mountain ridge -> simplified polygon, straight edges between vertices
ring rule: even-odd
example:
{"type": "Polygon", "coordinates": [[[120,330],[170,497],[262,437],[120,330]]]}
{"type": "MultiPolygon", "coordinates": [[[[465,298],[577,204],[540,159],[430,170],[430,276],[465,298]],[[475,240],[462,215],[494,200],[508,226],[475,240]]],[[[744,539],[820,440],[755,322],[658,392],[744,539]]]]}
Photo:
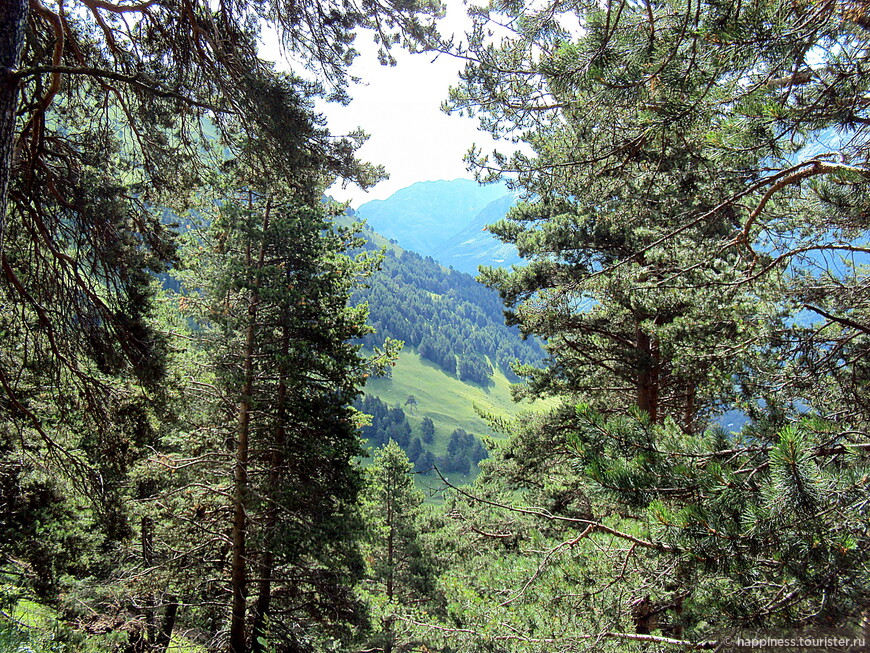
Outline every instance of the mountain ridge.
{"type": "Polygon", "coordinates": [[[488,231],[488,226],[504,218],[509,210],[516,202],[516,195],[507,194],[487,204],[463,229],[442,243],[432,256],[443,264],[468,274],[477,275],[479,266],[505,267],[520,264],[522,261],[513,245],[501,242],[488,231]]]}
{"type": "Polygon", "coordinates": [[[452,180],[422,181],[395,192],[388,199],[371,201],[361,205],[355,212],[376,231],[389,239],[397,241],[402,248],[435,258],[435,253],[442,248],[443,243],[465,229],[487,205],[511,193],[504,184],[481,185],[472,180],[459,178],[452,180]]]}

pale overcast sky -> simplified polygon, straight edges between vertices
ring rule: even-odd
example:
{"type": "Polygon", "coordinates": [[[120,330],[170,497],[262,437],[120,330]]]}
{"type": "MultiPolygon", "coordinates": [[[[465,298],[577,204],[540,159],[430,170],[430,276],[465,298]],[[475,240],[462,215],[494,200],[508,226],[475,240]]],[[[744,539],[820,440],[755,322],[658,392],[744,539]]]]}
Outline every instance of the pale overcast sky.
{"type": "MultiPolygon", "coordinates": [[[[349,105],[323,104],[319,108],[327,117],[333,134],[344,134],[361,127],[371,137],[358,153],[361,159],[385,166],[390,178],[366,193],[352,184],[343,189],[338,184],[329,190],[330,194],[339,201],[350,200],[355,208],[372,199],[384,199],[400,189],[419,181],[462,178],[471,178],[462,158],[474,142],[488,150],[492,150],[492,140],[488,134],[478,131],[476,120],[443,113],[440,108],[463,65],[462,61],[446,55],[422,54],[411,55],[395,47],[396,67],[379,66],[370,32],[360,32],[355,45],[362,53],[351,68],[351,73],[363,80],[361,84],[350,86],[349,93],[353,100],[349,105]]],[[[468,21],[463,0],[446,0],[448,14],[439,27],[444,34],[455,32],[462,34],[468,21]]]]}

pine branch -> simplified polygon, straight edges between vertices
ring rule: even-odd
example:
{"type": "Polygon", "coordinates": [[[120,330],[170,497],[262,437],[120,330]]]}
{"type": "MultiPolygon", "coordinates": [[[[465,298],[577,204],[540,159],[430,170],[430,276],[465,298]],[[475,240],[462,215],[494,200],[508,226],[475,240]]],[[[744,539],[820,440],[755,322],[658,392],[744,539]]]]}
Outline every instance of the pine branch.
{"type": "MultiPolygon", "coordinates": [[[[584,519],[567,517],[553,514],[541,508],[524,508],[512,506],[473,495],[460,487],[450,483],[435,465],[433,468],[443,483],[471,500],[521,514],[533,515],[552,521],[558,521],[577,524],[591,528],[593,532],[598,531],[632,542],[638,546],[664,552],[679,553],[681,549],[664,543],[645,540],[617,530],[595,521],[584,519]]],[[[584,530],[583,537],[587,534],[584,530]]]]}

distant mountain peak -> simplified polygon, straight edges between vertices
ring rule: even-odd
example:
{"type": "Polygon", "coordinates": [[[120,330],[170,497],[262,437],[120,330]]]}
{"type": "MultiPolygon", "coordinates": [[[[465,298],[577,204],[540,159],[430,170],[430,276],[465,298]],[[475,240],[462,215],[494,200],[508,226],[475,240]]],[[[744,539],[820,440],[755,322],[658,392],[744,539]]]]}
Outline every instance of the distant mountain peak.
{"type": "Polygon", "coordinates": [[[448,240],[467,227],[481,210],[495,200],[510,193],[504,184],[481,185],[470,179],[459,178],[452,180],[421,181],[399,190],[385,200],[375,200],[362,205],[356,213],[364,219],[377,231],[388,238],[395,239],[403,248],[415,251],[425,256],[432,256],[448,240]]]}

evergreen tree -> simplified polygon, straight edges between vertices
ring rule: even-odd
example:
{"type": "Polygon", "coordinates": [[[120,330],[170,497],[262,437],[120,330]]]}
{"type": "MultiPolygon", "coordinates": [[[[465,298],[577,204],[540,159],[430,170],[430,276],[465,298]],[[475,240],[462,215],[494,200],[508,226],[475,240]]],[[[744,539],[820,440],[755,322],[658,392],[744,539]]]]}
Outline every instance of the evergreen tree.
{"type": "Polygon", "coordinates": [[[431,471],[436,462],[436,458],[432,452],[424,449],[415,461],[414,466],[414,471],[418,473],[426,473],[431,471]]]}
{"type": "MultiPolygon", "coordinates": [[[[0,319],[0,413],[24,434],[22,454],[66,477],[83,497],[114,504],[112,520],[119,521],[121,499],[102,496],[124,487],[118,464],[110,483],[101,464],[117,454],[100,431],[134,402],[157,404],[165,370],[165,344],[151,322],[155,276],[178,262],[172,223],[208,194],[209,175],[217,167],[268,159],[269,175],[292,179],[298,192],[317,192],[336,174],[369,186],[381,175],[379,169],[356,162],[353,154],[363,137],[333,138],[313,115],[312,96],[341,97],[347,81],[344,70],[356,52],[349,46],[358,29],[374,28],[383,49],[401,40],[418,43],[429,31],[437,6],[349,3],[289,6],[283,3],[214,5],[195,1],[159,3],[28,2],[4,1],[0,41],[0,303],[4,307],[0,319]],[[322,85],[280,72],[257,56],[259,24],[275,25],[283,45],[299,64],[320,70],[322,85]]],[[[148,452],[139,442],[130,451],[148,452]]]]}
{"type": "Polygon", "coordinates": [[[360,481],[352,459],[361,453],[349,403],[362,387],[366,365],[351,341],[366,333],[364,309],[345,307],[352,281],[372,262],[366,258],[357,263],[342,252],[355,243],[351,233],[333,230],[319,198],[308,198],[285,188],[272,186],[225,198],[205,233],[194,239],[210,244],[208,249],[195,246],[200,285],[187,285],[186,305],[198,308],[203,346],[214,370],[219,394],[212,428],[224,433],[235,454],[231,472],[232,543],[227,569],[231,588],[229,642],[231,652],[298,649],[321,638],[338,636],[361,619],[350,587],[359,570],[355,504],[360,481]]]}
{"type": "Polygon", "coordinates": [[[420,456],[423,452],[423,447],[421,439],[417,437],[413,437],[410,441],[406,451],[406,454],[409,460],[416,461],[420,456]]]}
{"type": "MultiPolygon", "coordinates": [[[[169,3],[18,2],[3,2],[0,37],[0,245],[0,403],[3,477],[16,480],[3,494],[14,506],[31,503],[31,487],[69,501],[52,512],[57,532],[77,523],[63,538],[70,555],[55,553],[56,565],[39,565],[39,587],[56,588],[56,580],[95,577],[82,604],[103,604],[102,585],[131,573],[126,563],[140,555],[145,568],[152,568],[152,546],[161,543],[146,519],[136,514],[147,501],[156,501],[155,474],[141,471],[152,454],[162,461],[161,420],[165,419],[166,347],[153,318],[154,277],[178,262],[172,222],[198,202],[202,213],[212,212],[211,172],[261,165],[258,182],[284,177],[298,206],[315,205],[326,182],[338,175],[368,186],[380,176],[379,169],[357,163],[353,154],[363,137],[332,138],[313,113],[311,97],[326,95],[340,99],[347,80],[344,71],[356,52],[349,46],[358,28],[374,27],[383,49],[403,38],[418,43],[429,30],[421,15],[437,13],[437,6],[352,4],[324,5],[169,3]],[[300,65],[320,70],[322,85],[280,72],[257,56],[259,26],[265,22],[277,27],[282,43],[300,65]],[[77,565],[69,565],[81,541],[106,539],[77,565]],[[130,554],[137,528],[143,544],[130,554]]],[[[129,597],[146,618],[154,642],[151,598],[114,586],[106,592],[129,597]]],[[[41,556],[21,529],[2,554],[32,550],[34,561],[41,556]]]]}
{"type": "Polygon", "coordinates": [[[668,1],[618,10],[589,3],[573,8],[492,4],[491,12],[511,15],[517,30],[497,48],[486,42],[486,12],[478,12],[463,84],[451,93],[451,107],[478,113],[483,126],[496,134],[517,133],[533,153],[471,157],[483,176],[512,171],[530,199],[492,229],[530,260],[519,272],[489,271],[484,278],[499,289],[524,332],[547,336],[554,363],[544,373],[528,370],[532,394],[576,392],[603,411],[637,404],[659,422],[668,414],[689,429],[703,428],[705,412],[729,395],[737,373],[751,386],[746,392],[788,404],[794,397],[769,397],[786,379],[756,382],[777,368],[755,359],[769,328],[780,356],[799,357],[808,347],[823,352],[843,328],[862,339],[861,320],[817,304],[828,276],[836,278],[853,302],[865,284],[860,271],[831,262],[867,249],[857,242],[867,227],[853,212],[865,195],[867,179],[862,94],[868,79],[858,63],[867,37],[861,9],[839,14],[832,5],[810,15],[785,2],[756,7],[701,3],[692,16],[668,1]],[[777,313],[807,310],[820,309],[828,336],[807,343],[808,333],[790,329],[777,319],[777,313]],[[576,18],[585,28],[581,38],[564,27],[576,18]],[[766,366],[765,373],[741,374],[747,365],[766,366]],[[833,53],[817,64],[808,53],[813,51],[833,53]],[[843,110],[833,110],[829,97],[836,96],[843,110]]]}
{"type": "Polygon", "coordinates": [[[434,440],[435,430],[433,421],[427,416],[422,419],[420,427],[421,435],[423,442],[430,445],[434,440]]]}
{"type": "Polygon", "coordinates": [[[397,609],[413,610],[415,606],[428,600],[434,589],[432,571],[421,547],[417,521],[423,501],[423,494],[415,489],[411,474],[412,466],[402,449],[393,441],[376,452],[373,464],[366,471],[367,481],[363,505],[369,532],[369,547],[367,551],[370,562],[368,582],[373,601],[381,618],[380,630],[375,644],[388,653],[403,644],[393,613],[397,609]]]}
{"type": "MultiPolygon", "coordinates": [[[[701,2],[694,9],[672,3],[495,3],[476,13],[462,84],[450,94],[452,108],[479,114],[483,127],[529,146],[512,157],[471,155],[482,177],[511,173],[527,199],[492,230],[529,260],[523,269],[486,271],[482,278],[500,291],[521,331],[546,338],[549,357],[545,370],[525,369],[527,396],[557,396],[563,403],[545,415],[517,422],[481,490],[482,502],[499,492],[506,511],[518,493],[535,506],[510,512],[547,518],[541,536],[558,535],[546,546],[531,538],[540,557],[511,595],[455,626],[492,644],[501,634],[485,625],[502,619],[520,648],[545,641],[562,649],[583,648],[587,638],[617,650],[631,640],[690,646],[730,627],[854,625],[867,598],[863,489],[866,460],[846,452],[866,449],[865,401],[843,402],[844,393],[865,387],[865,276],[851,263],[839,265],[820,252],[863,253],[867,222],[853,213],[867,192],[865,94],[870,80],[863,68],[867,22],[860,8],[842,12],[830,4],[813,12],[788,2],[756,4],[701,2]],[[740,435],[708,428],[712,412],[739,402],[753,418],[740,435]],[[548,611],[529,597],[534,586],[571,605],[548,611]],[[507,37],[493,44],[488,19],[511,28],[507,37]],[[577,578],[578,592],[568,593],[553,576],[577,578]],[[830,374],[813,391],[808,378],[822,369],[830,374]],[[826,288],[836,288],[840,306],[827,305],[826,288]],[[799,310],[824,317],[809,328],[799,310]],[[515,622],[503,609],[510,603],[523,617],[515,622]],[[851,380],[822,362],[836,360],[851,380]],[[574,614],[594,615],[577,624],[574,614]]],[[[503,564],[491,581],[465,593],[456,605],[482,604],[512,571],[503,564]]]]}

